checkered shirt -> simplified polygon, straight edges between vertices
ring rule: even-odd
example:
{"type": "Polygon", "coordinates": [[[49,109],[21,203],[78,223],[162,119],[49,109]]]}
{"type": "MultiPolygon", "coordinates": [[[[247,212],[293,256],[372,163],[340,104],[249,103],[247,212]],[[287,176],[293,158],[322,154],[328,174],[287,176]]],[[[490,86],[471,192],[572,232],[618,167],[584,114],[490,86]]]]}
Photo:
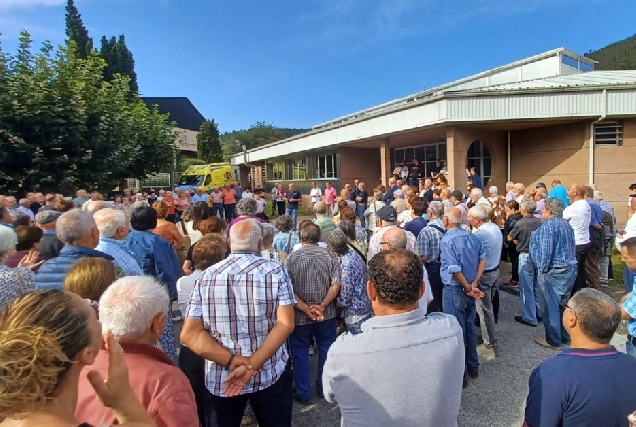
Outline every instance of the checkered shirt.
{"type": "MultiPolygon", "coordinates": [[[[276,311],[279,306],[294,305],[295,301],[292,286],[288,276],[281,265],[264,259],[254,253],[232,253],[228,258],[210,267],[198,277],[191,293],[185,317],[191,319],[202,319],[205,329],[222,345],[233,353],[249,357],[261,346],[276,323],[276,311]]],[[[264,363],[259,374],[246,385],[241,394],[247,394],[268,388],[278,380],[284,371],[289,356],[285,344],[269,360],[264,363]]],[[[223,385],[229,373],[225,368],[211,361],[206,361],[206,386],[213,395],[223,397],[223,385]]]]}
{"type": "Polygon", "coordinates": [[[422,229],[417,237],[416,244],[416,252],[418,255],[427,257],[427,263],[440,262],[440,252],[441,254],[440,244],[442,237],[445,235],[437,229],[433,227],[433,225],[438,226],[441,230],[445,230],[442,220],[437,218],[428,222],[427,226],[422,229]]]}

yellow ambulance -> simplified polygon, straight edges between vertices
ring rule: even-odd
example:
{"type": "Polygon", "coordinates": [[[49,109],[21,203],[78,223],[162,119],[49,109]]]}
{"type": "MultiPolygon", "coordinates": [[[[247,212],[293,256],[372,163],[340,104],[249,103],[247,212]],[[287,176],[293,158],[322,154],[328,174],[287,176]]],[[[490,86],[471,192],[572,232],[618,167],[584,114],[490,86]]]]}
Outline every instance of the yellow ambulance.
{"type": "Polygon", "coordinates": [[[181,190],[192,190],[196,188],[200,188],[205,191],[210,191],[215,187],[222,187],[226,184],[233,184],[235,179],[231,165],[228,163],[212,163],[203,165],[193,165],[187,168],[175,188],[181,190]]]}

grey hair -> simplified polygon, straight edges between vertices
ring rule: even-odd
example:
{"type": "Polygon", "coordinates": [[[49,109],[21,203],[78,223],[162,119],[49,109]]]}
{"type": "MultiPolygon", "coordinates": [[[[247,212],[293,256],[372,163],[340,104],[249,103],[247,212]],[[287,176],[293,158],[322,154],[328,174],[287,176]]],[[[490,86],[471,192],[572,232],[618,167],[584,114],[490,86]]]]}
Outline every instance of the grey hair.
{"type": "Polygon", "coordinates": [[[577,317],[581,331],[586,337],[594,342],[604,344],[609,344],[621,320],[621,311],[617,303],[613,298],[601,291],[591,288],[584,288],[579,291],[571,298],[570,303],[577,317]]]}
{"type": "Polygon", "coordinates": [[[58,219],[56,223],[56,233],[60,241],[67,244],[71,244],[91,234],[92,229],[96,227],[96,224],[92,214],[86,211],[79,209],[73,209],[62,214],[58,219]]]}
{"type": "Polygon", "coordinates": [[[150,206],[148,202],[144,200],[143,201],[139,201],[139,200],[130,205],[133,210],[137,209],[141,207],[146,207],[150,206]]]}
{"type": "Polygon", "coordinates": [[[506,187],[506,188],[511,187],[513,187],[515,183],[511,181],[509,181],[505,183],[506,187]]]}
{"type": "Polygon", "coordinates": [[[167,314],[170,302],[167,291],[152,276],[128,276],[119,279],[108,287],[101,297],[99,303],[99,317],[104,331],[110,330],[116,339],[123,339],[134,340],[140,338],[150,326],[156,315],[162,313],[167,314]]]}
{"type": "Polygon", "coordinates": [[[187,207],[181,216],[182,220],[185,222],[192,221],[193,219],[192,215],[193,215],[194,206],[191,205],[187,207]]]}
{"type": "Polygon", "coordinates": [[[604,199],[604,195],[603,195],[602,191],[598,190],[595,190],[594,193],[594,199],[602,200],[604,199]]]}
{"type": "Polygon", "coordinates": [[[469,209],[468,214],[472,217],[481,220],[482,222],[486,222],[488,221],[490,216],[487,208],[483,205],[478,204],[474,206],[469,209]]]}
{"type": "MultiPolygon", "coordinates": [[[[241,221],[241,227],[237,227],[236,224],[230,229],[230,245],[232,252],[256,252],[258,249],[258,245],[262,238],[262,230],[259,222],[249,218],[241,221]],[[246,230],[244,225],[246,221],[249,226],[246,230]]],[[[241,199],[245,201],[249,199],[241,199]]]]}
{"type": "Polygon", "coordinates": [[[348,249],[348,245],[349,239],[345,233],[341,230],[336,230],[332,231],[327,240],[328,245],[335,253],[339,255],[343,255],[347,253],[348,249]]]}
{"type": "Polygon", "coordinates": [[[544,210],[548,211],[555,217],[562,217],[563,215],[564,206],[563,202],[559,199],[555,198],[546,198],[544,204],[544,210]]]}
{"type": "Polygon", "coordinates": [[[247,216],[252,216],[256,215],[257,209],[257,205],[256,201],[252,198],[244,198],[239,201],[236,206],[236,210],[238,215],[247,216]]]}
{"type": "Polygon", "coordinates": [[[519,203],[521,209],[525,210],[525,212],[529,214],[533,214],[536,210],[537,204],[536,206],[536,202],[530,197],[526,197],[521,201],[520,205],[519,203]]]}
{"type": "Polygon", "coordinates": [[[391,232],[386,232],[383,237],[386,242],[393,248],[402,249],[406,249],[408,243],[407,236],[404,230],[398,228],[394,228],[391,232]]]}
{"type": "Polygon", "coordinates": [[[493,186],[495,185],[489,187],[489,192],[490,194],[494,194],[496,195],[498,194],[498,190],[497,186],[493,186]]]}
{"type": "Polygon", "coordinates": [[[449,210],[445,210],[444,215],[448,220],[450,224],[457,225],[461,224],[462,220],[462,217],[461,212],[457,211],[453,211],[449,210]]]}
{"type": "Polygon", "coordinates": [[[473,195],[478,195],[479,198],[483,197],[483,193],[481,189],[477,188],[472,188],[470,194],[473,195]]]}
{"type": "Polygon", "coordinates": [[[546,190],[542,188],[538,188],[536,191],[537,194],[540,194],[542,199],[545,199],[547,196],[547,192],[546,190]]]}
{"type": "Polygon", "coordinates": [[[90,201],[84,205],[83,204],[82,209],[88,211],[86,212],[94,213],[100,210],[113,207],[111,206],[113,205],[109,202],[103,201],[90,201]]]}
{"type": "Polygon", "coordinates": [[[273,243],[274,237],[276,233],[276,228],[273,224],[269,223],[263,223],[261,224],[262,234],[262,238],[263,246],[270,247],[273,243]]]}
{"type": "Polygon", "coordinates": [[[283,215],[276,219],[275,226],[278,231],[283,232],[287,232],[293,229],[294,225],[293,219],[291,216],[287,215],[283,215]]]}
{"type": "Polygon", "coordinates": [[[316,214],[324,214],[327,212],[327,208],[326,203],[322,201],[319,201],[315,203],[313,209],[316,214]]]}
{"type": "Polygon", "coordinates": [[[440,219],[443,218],[444,213],[444,209],[445,207],[443,203],[439,201],[433,201],[429,203],[428,211],[432,217],[440,219]]]}
{"type": "Polygon", "coordinates": [[[102,209],[94,214],[94,219],[101,237],[110,238],[114,236],[118,228],[126,225],[127,221],[126,216],[123,211],[110,208],[102,209]]]}
{"type": "Polygon", "coordinates": [[[0,226],[0,254],[1,254],[15,247],[18,242],[17,240],[17,236],[14,230],[8,227],[0,226]]]}

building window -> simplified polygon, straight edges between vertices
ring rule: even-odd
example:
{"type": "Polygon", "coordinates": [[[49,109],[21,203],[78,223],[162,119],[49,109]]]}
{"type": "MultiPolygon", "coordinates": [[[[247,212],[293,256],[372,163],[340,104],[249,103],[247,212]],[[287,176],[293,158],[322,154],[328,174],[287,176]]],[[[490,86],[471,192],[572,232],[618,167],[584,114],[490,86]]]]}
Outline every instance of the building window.
{"type": "Polygon", "coordinates": [[[468,149],[466,165],[467,169],[474,167],[476,167],[479,174],[482,178],[483,188],[485,188],[491,175],[491,171],[492,163],[489,151],[485,145],[480,141],[474,141],[468,149]]]}
{"type": "Polygon", "coordinates": [[[292,180],[307,180],[307,162],[305,158],[300,159],[288,160],[286,164],[287,167],[286,174],[287,179],[292,180]]]}
{"type": "Polygon", "coordinates": [[[576,58],[570,56],[566,54],[561,54],[561,61],[563,64],[578,70],[585,72],[594,70],[594,66],[587,63],[583,62],[576,58]]]}
{"type": "Polygon", "coordinates": [[[284,171],[285,167],[284,163],[267,163],[266,174],[267,180],[272,181],[280,181],[284,180],[284,171]]]}
{"type": "Polygon", "coordinates": [[[327,154],[329,155],[315,156],[315,169],[313,174],[315,179],[326,179],[330,178],[334,179],[338,177],[337,171],[336,154],[327,154]]]}
{"type": "Polygon", "coordinates": [[[396,165],[403,161],[410,165],[413,161],[413,159],[418,159],[421,163],[421,167],[423,170],[423,176],[430,177],[432,172],[436,165],[436,160],[446,160],[446,141],[413,147],[403,148],[394,150],[394,160],[396,165]]]}
{"type": "Polygon", "coordinates": [[[610,121],[601,122],[594,125],[594,139],[595,145],[622,145],[623,135],[623,128],[622,123],[610,121]]]}

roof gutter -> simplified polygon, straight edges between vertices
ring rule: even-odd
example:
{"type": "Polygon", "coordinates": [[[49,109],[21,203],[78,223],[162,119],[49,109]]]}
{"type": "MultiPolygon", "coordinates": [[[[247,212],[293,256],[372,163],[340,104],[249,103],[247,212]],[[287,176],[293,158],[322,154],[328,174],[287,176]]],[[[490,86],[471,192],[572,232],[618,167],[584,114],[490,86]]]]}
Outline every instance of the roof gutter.
{"type": "Polygon", "coordinates": [[[602,112],[601,116],[590,124],[589,153],[589,162],[588,181],[589,185],[594,185],[594,174],[595,152],[595,141],[594,126],[598,123],[603,121],[607,116],[607,111],[608,107],[607,102],[607,89],[603,89],[602,94],[602,112]]]}

